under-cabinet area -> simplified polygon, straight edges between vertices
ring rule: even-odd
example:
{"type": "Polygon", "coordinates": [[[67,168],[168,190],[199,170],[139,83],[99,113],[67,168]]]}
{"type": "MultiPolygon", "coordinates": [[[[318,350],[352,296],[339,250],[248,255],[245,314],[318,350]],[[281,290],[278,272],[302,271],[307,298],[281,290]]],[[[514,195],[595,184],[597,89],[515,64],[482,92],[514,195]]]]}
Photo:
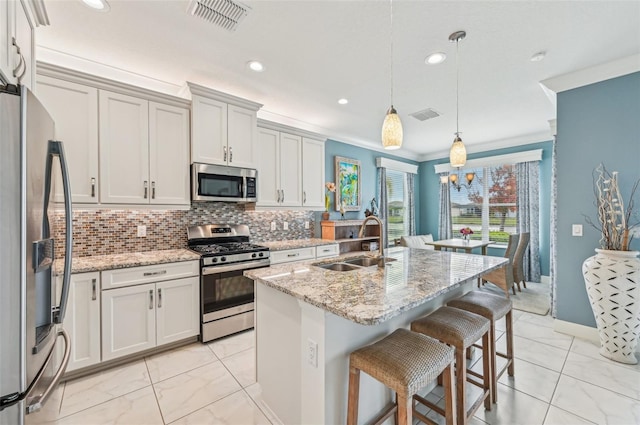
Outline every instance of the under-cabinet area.
{"type": "MultiPolygon", "coordinates": [[[[199,335],[199,305],[200,295],[199,262],[195,260],[72,274],[67,309],[63,325],[70,337],[72,349],[67,373],[111,360],[138,353],[199,335]]],[[[60,288],[62,276],[58,276],[58,288],[60,288]]]]}

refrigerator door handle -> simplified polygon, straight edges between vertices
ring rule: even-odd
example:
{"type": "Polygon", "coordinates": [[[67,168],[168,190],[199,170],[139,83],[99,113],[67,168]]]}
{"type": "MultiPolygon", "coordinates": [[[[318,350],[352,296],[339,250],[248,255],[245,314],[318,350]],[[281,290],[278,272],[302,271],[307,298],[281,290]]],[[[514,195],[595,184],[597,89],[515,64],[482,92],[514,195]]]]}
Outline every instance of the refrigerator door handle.
{"type": "MultiPolygon", "coordinates": [[[[57,386],[62,376],[66,370],[70,357],[71,350],[70,339],[64,328],[60,328],[58,332],[58,336],[62,336],[65,343],[65,350],[61,365],[47,388],[40,394],[28,400],[28,404],[26,407],[27,414],[29,414],[40,410],[45,403],[51,393],[57,386]]],[[[45,370],[51,360],[54,356],[54,353],[52,352],[42,368],[41,373],[45,370]]],[[[34,382],[38,380],[41,376],[37,376],[34,382]]]]}
{"type": "Polygon", "coordinates": [[[62,324],[65,315],[69,292],[71,269],[73,240],[72,239],[72,217],[71,194],[67,164],[62,141],[49,140],[48,149],[49,153],[47,157],[46,172],[44,215],[45,226],[47,235],[49,231],[48,226],[47,212],[49,201],[51,185],[51,172],[53,156],[58,155],[60,163],[63,185],[65,212],[65,254],[63,278],[63,284],[61,293],[60,306],[52,308],[52,323],[62,324]]]}

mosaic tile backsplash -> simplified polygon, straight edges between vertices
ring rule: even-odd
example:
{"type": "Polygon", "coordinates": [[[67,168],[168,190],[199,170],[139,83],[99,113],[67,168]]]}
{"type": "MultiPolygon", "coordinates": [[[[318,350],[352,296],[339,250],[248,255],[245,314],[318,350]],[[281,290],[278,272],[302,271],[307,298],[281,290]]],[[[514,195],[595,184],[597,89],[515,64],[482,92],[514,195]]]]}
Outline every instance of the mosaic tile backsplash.
{"type": "MultiPolygon", "coordinates": [[[[251,241],[255,243],[291,239],[313,238],[314,220],[314,212],[289,210],[279,211],[246,211],[241,204],[218,202],[193,203],[190,210],[157,210],[73,209],[73,256],[77,257],[147,251],[162,249],[178,249],[187,247],[186,227],[193,225],[212,224],[248,224],[251,234],[251,241]],[[146,225],[147,237],[136,237],[138,225],[146,225]],[[276,222],[277,230],[271,232],[270,227],[271,222],[276,222]],[[288,222],[288,230],[283,230],[284,221],[288,222]],[[309,221],[309,229],[304,228],[305,221],[309,221]]],[[[64,217],[62,212],[56,212],[50,217],[55,224],[54,236],[56,240],[56,258],[62,258],[64,254],[64,217]]]]}

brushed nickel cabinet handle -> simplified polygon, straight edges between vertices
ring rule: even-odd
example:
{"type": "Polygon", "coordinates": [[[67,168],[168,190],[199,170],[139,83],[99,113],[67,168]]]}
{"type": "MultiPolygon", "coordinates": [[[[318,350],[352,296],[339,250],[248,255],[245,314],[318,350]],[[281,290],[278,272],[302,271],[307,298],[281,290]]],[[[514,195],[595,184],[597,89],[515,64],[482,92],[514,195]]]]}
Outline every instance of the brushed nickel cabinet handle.
{"type": "Polygon", "coordinates": [[[232,162],[233,153],[232,152],[232,147],[229,147],[229,162],[232,162]]]}
{"type": "Polygon", "coordinates": [[[96,195],[95,193],[96,179],[92,177],[91,180],[91,197],[95,197],[96,195]]]}
{"type": "Polygon", "coordinates": [[[153,309],[153,290],[149,290],[149,297],[150,295],[149,304],[149,309],[153,309]]]}
{"type": "Polygon", "coordinates": [[[155,187],[155,181],[152,181],[151,184],[151,198],[154,199],[155,199],[156,188],[155,187]]]}
{"type": "Polygon", "coordinates": [[[160,308],[162,307],[162,291],[159,287],[158,292],[158,303],[157,307],[160,308]]]}
{"type": "Polygon", "coordinates": [[[227,162],[227,148],[225,145],[223,148],[223,161],[227,162]]]}
{"type": "Polygon", "coordinates": [[[145,180],[143,184],[144,186],[144,199],[147,199],[148,197],[148,181],[145,180]]]}
{"type": "Polygon", "coordinates": [[[166,274],[168,272],[165,270],[159,270],[161,271],[151,272],[145,272],[144,271],[143,276],[147,277],[148,276],[154,276],[166,274]]]}
{"type": "Polygon", "coordinates": [[[97,294],[96,289],[97,283],[96,279],[92,279],[92,300],[97,300],[97,294]]]}
{"type": "Polygon", "coordinates": [[[300,255],[300,253],[296,253],[292,254],[288,254],[287,257],[296,257],[300,255]]]}
{"type": "Polygon", "coordinates": [[[306,191],[303,191],[303,204],[306,204],[306,191]]]}

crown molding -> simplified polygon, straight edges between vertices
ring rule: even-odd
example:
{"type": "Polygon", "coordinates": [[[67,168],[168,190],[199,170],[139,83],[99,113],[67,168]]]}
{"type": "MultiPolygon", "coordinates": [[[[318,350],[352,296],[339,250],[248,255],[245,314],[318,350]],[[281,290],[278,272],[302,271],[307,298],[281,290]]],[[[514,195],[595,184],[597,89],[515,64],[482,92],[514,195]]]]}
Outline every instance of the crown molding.
{"type": "Polygon", "coordinates": [[[587,68],[554,77],[541,81],[541,84],[556,93],[561,92],[596,83],[640,71],[640,53],[613,61],[587,68]]]}
{"type": "Polygon", "coordinates": [[[241,107],[255,111],[258,111],[263,105],[246,99],[235,96],[191,82],[186,82],[191,94],[214,99],[226,103],[241,107]]]}

